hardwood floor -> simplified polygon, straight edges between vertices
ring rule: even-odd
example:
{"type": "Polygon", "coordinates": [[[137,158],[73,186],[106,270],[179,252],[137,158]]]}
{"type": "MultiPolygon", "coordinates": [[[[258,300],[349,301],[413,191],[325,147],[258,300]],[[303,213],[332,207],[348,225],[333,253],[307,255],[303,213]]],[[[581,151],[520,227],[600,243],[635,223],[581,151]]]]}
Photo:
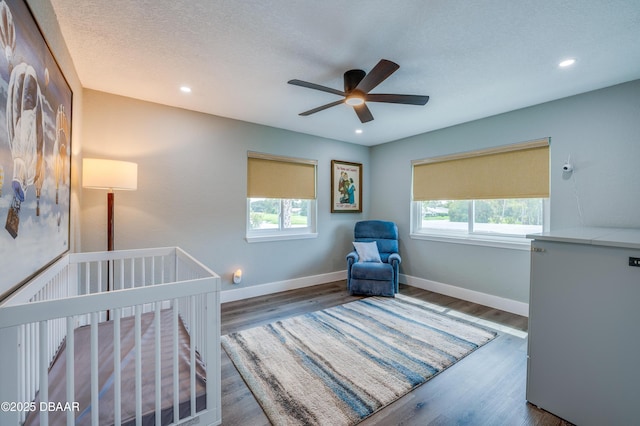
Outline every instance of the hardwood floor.
{"type": "MultiPolygon", "coordinates": [[[[527,337],[527,318],[513,314],[412,287],[401,285],[399,293],[429,302],[444,308],[447,315],[454,315],[498,329],[499,337],[416,389],[363,421],[360,425],[511,425],[570,425],[565,421],[525,402],[527,337]]],[[[221,331],[223,335],[228,333],[269,323],[277,320],[342,304],[361,298],[347,294],[345,281],[333,283],[223,304],[221,308],[221,331]]],[[[222,425],[258,426],[271,424],[223,349],[222,354],[222,425]]]]}

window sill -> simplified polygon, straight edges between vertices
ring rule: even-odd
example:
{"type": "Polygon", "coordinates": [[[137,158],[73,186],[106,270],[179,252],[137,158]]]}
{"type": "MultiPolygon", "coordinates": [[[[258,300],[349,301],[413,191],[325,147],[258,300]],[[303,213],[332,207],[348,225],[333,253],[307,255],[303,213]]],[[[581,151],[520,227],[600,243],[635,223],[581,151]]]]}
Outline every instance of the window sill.
{"type": "Polygon", "coordinates": [[[292,240],[317,238],[318,234],[316,233],[292,233],[290,234],[280,234],[258,235],[253,235],[251,236],[247,235],[245,239],[249,243],[253,243],[268,242],[277,241],[292,240]]]}
{"type": "Polygon", "coordinates": [[[424,240],[441,242],[459,244],[475,245],[499,248],[530,251],[531,240],[523,237],[505,237],[495,236],[473,235],[453,235],[418,233],[411,233],[409,238],[420,240],[424,240]]]}

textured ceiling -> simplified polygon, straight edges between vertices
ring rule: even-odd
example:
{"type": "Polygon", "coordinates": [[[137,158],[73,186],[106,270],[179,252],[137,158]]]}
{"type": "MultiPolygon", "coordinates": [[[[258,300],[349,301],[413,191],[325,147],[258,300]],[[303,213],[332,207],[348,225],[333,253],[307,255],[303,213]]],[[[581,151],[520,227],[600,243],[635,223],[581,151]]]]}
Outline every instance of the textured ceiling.
{"type": "Polygon", "coordinates": [[[462,0],[345,1],[243,0],[51,0],[82,85],[86,88],[363,145],[373,145],[640,78],[640,0],[491,0],[470,2],[462,0]],[[375,120],[362,125],[349,105],[340,105],[304,118],[297,113],[341,99],[336,95],[286,84],[289,79],[299,79],[343,90],[342,73],[355,67],[369,71],[382,57],[398,63],[401,68],[371,92],[430,95],[427,106],[368,103],[375,120]],[[556,64],[569,56],[577,59],[575,66],[561,70],[556,64]],[[189,85],[194,90],[189,95],[179,92],[180,85],[189,85]]]}

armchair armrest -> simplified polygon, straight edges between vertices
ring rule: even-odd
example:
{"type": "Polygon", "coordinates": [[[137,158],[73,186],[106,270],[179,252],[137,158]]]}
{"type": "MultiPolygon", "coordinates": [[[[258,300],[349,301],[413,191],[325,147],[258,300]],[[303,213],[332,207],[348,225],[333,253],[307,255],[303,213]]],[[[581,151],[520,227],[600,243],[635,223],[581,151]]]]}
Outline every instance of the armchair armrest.
{"type": "Polygon", "coordinates": [[[350,292],[351,290],[351,270],[353,265],[358,262],[359,258],[359,257],[356,251],[352,251],[346,256],[347,264],[347,287],[350,292]]]}
{"type": "Polygon", "coordinates": [[[399,254],[397,253],[393,253],[389,256],[388,261],[388,263],[392,266],[394,273],[395,277],[394,278],[395,292],[398,293],[399,291],[399,283],[398,279],[399,273],[399,266],[401,262],[401,258],[399,254]]]}
{"type": "Polygon", "coordinates": [[[348,253],[346,257],[348,265],[352,265],[353,263],[357,263],[359,259],[359,257],[356,251],[351,251],[353,252],[348,253]]]}
{"type": "Polygon", "coordinates": [[[388,261],[388,263],[395,267],[401,263],[401,258],[399,254],[397,253],[393,253],[389,256],[388,261]]]}

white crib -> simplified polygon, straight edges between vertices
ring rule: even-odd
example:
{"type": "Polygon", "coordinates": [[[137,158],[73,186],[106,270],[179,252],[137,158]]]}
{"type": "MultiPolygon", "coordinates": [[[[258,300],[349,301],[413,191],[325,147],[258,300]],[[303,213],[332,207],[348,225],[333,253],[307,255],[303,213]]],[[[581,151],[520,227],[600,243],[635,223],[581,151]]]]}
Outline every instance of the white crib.
{"type": "Polygon", "coordinates": [[[179,248],[151,249],[67,254],[39,275],[0,305],[0,425],[38,424],[42,425],[107,424],[221,424],[220,357],[220,277],[179,248]]]}

